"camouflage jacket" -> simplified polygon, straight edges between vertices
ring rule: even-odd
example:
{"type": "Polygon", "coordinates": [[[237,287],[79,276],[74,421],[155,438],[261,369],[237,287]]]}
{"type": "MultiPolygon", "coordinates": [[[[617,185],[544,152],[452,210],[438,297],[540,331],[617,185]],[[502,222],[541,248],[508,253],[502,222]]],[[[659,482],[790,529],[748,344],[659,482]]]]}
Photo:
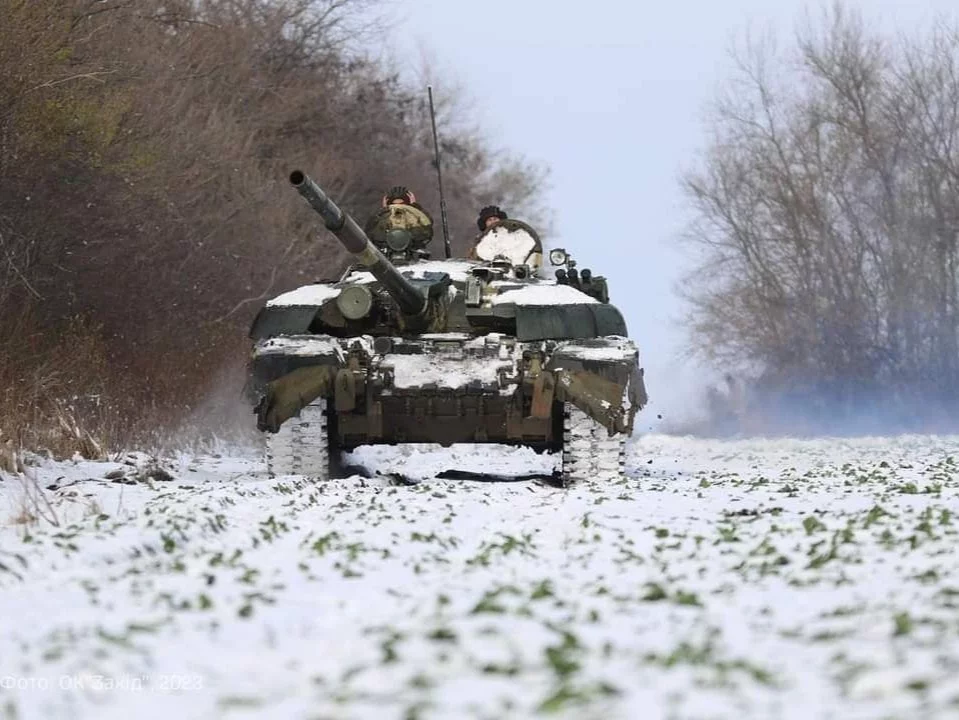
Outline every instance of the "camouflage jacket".
{"type": "Polygon", "coordinates": [[[433,236],[433,221],[431,215],[418,202],[407,205],[390,205],[381,209],[367,221],[364,230],[372,242],[379,247],[384,247],[386,243],[386,236],[389,231],[395,229],[405,229],[410,232],[414,245],[422,247],[431,241],[433,236]]]}

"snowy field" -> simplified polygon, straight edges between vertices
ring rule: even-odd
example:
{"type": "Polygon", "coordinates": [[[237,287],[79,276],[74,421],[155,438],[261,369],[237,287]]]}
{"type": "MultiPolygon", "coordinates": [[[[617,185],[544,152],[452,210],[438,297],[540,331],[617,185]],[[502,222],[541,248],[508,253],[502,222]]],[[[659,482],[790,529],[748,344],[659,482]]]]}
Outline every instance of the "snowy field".
{"type": "MultiPolygon", "coordinates": [[[[141,454],[112,462],[40,463],[31,480],[5,475],[0,485],[0,718],[525,718],[535,716],[589,718],[959,718],[959,497],[959,437],[796,441],[711,441],[655,435],[632,444],[628,478],[616,484],[582,484],[565,492],[530,481],[499,483],[429,479],[409,487],[359,477],[318,486],[295,476],[270,480],[252,454],[176,458],[157,465],[141,454]]],[[[380,466],[428,476],[446,464],[495,468],[496,458],[483,453],[375,455],[380,466]]],[[[498,462],[527,473],[544,461],[519,454],[498,462]]]]}

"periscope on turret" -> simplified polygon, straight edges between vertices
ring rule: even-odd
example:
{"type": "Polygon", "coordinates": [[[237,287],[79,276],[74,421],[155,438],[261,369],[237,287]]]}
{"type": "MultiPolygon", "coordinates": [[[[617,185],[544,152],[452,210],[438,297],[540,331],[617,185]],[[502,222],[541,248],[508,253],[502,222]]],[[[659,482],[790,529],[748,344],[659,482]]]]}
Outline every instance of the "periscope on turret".
{"type": "Polygon", "coordinates": [[[556,455],[562,481],[614,475],[621,471],[625,440],[633,431],[635,417],[647,401],[637,347],[628,337],[622,314],[610,303],[605,279],[586,270],[579,271],[567,252],[554,250],[548,257],[558,270],[556,279],[543,278],[538,264],[526,264],[533,241],[520,224],[505,226],[475,247],[471,258],[430,260],[424,247],[402,236],[403,228],[389,226],[392,215],[381,210],[384,226],[376,225],[380,246],[304,172],[291,172],[290,183],[322,219],[325,227],[350,253],[354,262],[338,280],[293,289],[267,302],[253,323],[248,392],[267,442],[267,461],[272,474],[297,473],[320,479],[338,475],[340,455],[361,445],[408,443],[495,443],[526,446],[556,455]]]}

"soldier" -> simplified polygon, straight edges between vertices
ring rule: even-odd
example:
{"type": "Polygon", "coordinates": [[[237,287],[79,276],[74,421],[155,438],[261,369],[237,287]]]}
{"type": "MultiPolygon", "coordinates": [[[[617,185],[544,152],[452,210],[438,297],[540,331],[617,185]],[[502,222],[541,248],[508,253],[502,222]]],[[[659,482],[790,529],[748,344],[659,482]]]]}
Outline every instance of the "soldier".
{"type": "Polygon", "coordinates": [[[404,186],[393,186],[382,198],[380,210],[368,220],[364,229],[373,243],[382,249],[388,248],[387,235],[391,230],[408,230],[411,238],[411,246],[415,249],[421,248],[430,242],[433,236],[433,221],[431,216],[416,200],[414,193],[404,186]]]}
{"type": "Polygon", "coordinates": [[[498,224],[502,221],[508,219],[507,213],[494,204],[481,208],[477,221],[477,225],[481,235],[487,230],[498,224]]]}
{"type": "Polygon", "coordinates": [[[477,219],[477,226],[480,232],[476,238],[468,256],[472,259],[492,260],[494,256],[506,256],[514,265],[527,264],[537,271],[542,263],[542,244],[536,231],[525,222],[509,218],[506,212],[494,204],[482,208],[477,219]]]}

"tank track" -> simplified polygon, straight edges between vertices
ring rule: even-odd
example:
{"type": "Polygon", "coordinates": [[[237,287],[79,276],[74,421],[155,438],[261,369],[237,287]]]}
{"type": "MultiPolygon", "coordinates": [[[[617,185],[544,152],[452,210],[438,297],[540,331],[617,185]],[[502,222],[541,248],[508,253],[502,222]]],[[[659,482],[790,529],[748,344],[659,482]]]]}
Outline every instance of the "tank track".
{"type": "MultiPolygon", "coordinates": [[[[328,435],[327,400],[318,400],[303,408],[299,415],[284,423],[279,432],[266,436],[266,456],[268,475],[272,477],[295,474],[326,481],[332,477],[331,455],[328,435]]],[[[624,475],[626,436],[622,434],[610,437],[604,428],[570,403],[565,403],[563,408],[564,418],[564,433],[560,477],[562,485],[567,487],[573,483],[592,480],[607,481],[616,480],[624,475]]]]}
{"type": "Polygon", "coordinates": [[[330,479],[331,463],[329,441],[327,430],[328,422],[326,412],[327,400],[320,399],[303,408],[298,416],[292,418],[282,425],[278,433],[266,435],[266,458],[269,477],[294,474],[302,475],[319,480],[330,479]]]}
{"type": "Polygon", "coordinates": [[[605,429],[582,411],[570,403],[564,403],[564,430],[561,475],[561,483],[567,487],[575,482],[594,480],[607,481],[621,478],[625,473],[626,435],[621,433],[611,437],[605,429]]]}

